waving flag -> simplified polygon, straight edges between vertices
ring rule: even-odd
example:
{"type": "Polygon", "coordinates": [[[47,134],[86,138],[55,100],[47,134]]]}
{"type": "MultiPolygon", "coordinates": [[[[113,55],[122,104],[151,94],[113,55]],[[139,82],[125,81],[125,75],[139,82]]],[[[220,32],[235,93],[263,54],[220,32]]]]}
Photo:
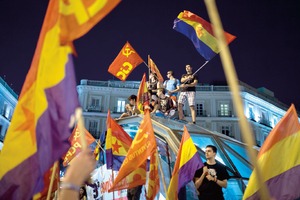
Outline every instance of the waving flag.
{"type": "MultiPolygon", "coordinates": [[[[106,148],[106,163],[107,169],[112,169],[118,172],[124,160],[131,145],[132,141],[130,137],[116,121],[110,117],[110,111],[108,111],[107,121],[107,125],[106,148]]],[[[114,190],[118,190],[132,188],[138,185],[144,184],[146,180],[146,163],[132,172],[122,181],[115,185],[114,190]]]]}
{"type": "MultiPolygon", "coordinates": [[[[220,51],[217,44],[217,40],[213,33],[212,26],[209,22],[206,21],[202,18],[196,15],[189,11],[184,11],[183,13],[182,11],[174,21],[174,25],[173,29],[183,34],[191,40],[199,54],[205,58],[207,60],[211,60],[214,56],[220,52],[220,51]]],[[[233,41],[236,37],[226,32],[224,32],[227,43],[228,44],[233,41]]]]}
{"type": "MultiPolygon", "coordinates": [[[[195,173],[197,169],[201,168],[204,165],[190,136],[186,127],[184,125],[184,131],[182,137],[181,143],[179,149],[178,154],[173,171],[167,194],[169,198],[174,200],[178,199],[179,195],[181,197],[180,191],[186,184],[192,180],[195,173]]],[[[185,198],[181,198],[179,199],[183,199],[185,198]]]]}
{"type": "MultiPolygon", "coordinates": [[[[123,180],[131,173],[135,170],[144,165],[144,167],[148,157],[154,154],[157,147],[152,125],[149,111],[147,110],[142,121],[138,131],[123,162],[119,171],[119,173],[114,181],[113,186],[108,191],[114,191],[117,184],[123,180]]],[[[144,184],[146,181],[138,183],[140,176],[145,176],[146,170],[140,174],[136,174],[134,178],[136,181],[132,181],[135,186],[144,184]]]]}
{"type": "Polygon", "coordinates": [[[113,75],[118,78],[122,81],[125,81],[129,75],[135,68],[136,67],[143,62],[143,60],[139,55],[127,41],[126,43],[121,50],[115,59],[109,67],[108,72],[109,72],[113,75]]]}
{"type": "MultiPolygon", "coordinates": [[[[57,160],[67,151],[70,146],[68,139],[70,135],[70,129],[73,125],[70,120],[75,110],[79,105],[77,93],[72,54],[71,41],[67,41],[65,45],[61,45],[60,34],[65,25],[60,23],[63,15],[72,15],[74,21],[82,22],[81,19],[82,15],[74,14],[89,9],[89,12],[101,11],[100,7],[104,5],[101,0],[91,2],[82,4],[78,3],[74,6],[74,1],[69,1],[67,6],[66,1],[60,0],[50,0],[49,4],[32,63],[23,86],[12,120],[5,139],[3,148],[0,157],[0,199],[30,199],[36,194],[40,193],[44,188],[44,184],[43,177],[53,164],[57,160]],[[71,102],[66,100],[71,98],[71,102]]],[[[97,19],[90,19],[93,25],[97,23],[97,19]]],[[[87,0],[82,0],[79,2],[87,2],[87,0]]],[[[111,1],[105,1],[106,5],[111,1]]]]}
{"type": "Polygon", "coordinates": [[[148,55],[148,65],[151,71],[151,72],[156,74],[159,81],[162,82],[164,81],[164,79],[161,74],[157,66],[154,62],[150,57],[150,55],[148,55]]]}
{"type": "MultiPolygon", "coordinates": [[[[77,125],[73,130],[72,134],[69,139],[71,146],[68,151],[63,157],[63,166],[67,166],[70,161],[78,154],[81,152],[82,148],[81,134],[79,129],[77,125]]],[[[84,135],[88,146],[92,144],[95,140],[95,139],[85,128],[84,131],[84,135]]]]}
{"type": "Polygon", "coordinates": [[[74,3],[63,3],[69,1],[64,1],[62,0],[60,5],[63,12],[61,16],[60,23],[61,30],[60,35],[61,41],[64,45],[67,42],[72,41],[82,36],[88,32],[93,26],[107,15],[121,0],[111,0],[107,1],[99,0],[92,0],[94,1],[86,0],[74,1],[74,3]]]}
{"type": "Polygon", "coordinates": [[[149,102],[150,100],[149,96],[148,91],[146,80],[146,74],[144,73],[141,81],[140,84],[137,95],[137,104],[138,108],[142,114],[143,112],[144,114],[144,108],[145,106],[149,106],[149,102]]]}
{"type": "Polygon", "coordinates": [[[132,140],[130,137],[116,121],[112,119],[110,115],[110,111],[108,111],[107,120],[107,126],[106,147],[106,160],[107,168],[110,169],[117,171],[120,169],[121,165],[123,162],[127,153],[132,142],[132,140]]]}
{"type": "MultiPolygon", "coordinates": [[[[269,190],[271,197],[275,199],[300,199],[300,189],[299,191],[300,180],[300,126],[294,105],[292,105],[285,115],[270,133],[260,150],[257,159],[262,171],[264,172],[262,177],[269,190]]],[[[254,199],[260,199],[258,190],[257,177],[255,170],[253,170],[243,197],[243,199],[251,200],[254,199]]]]}
{"type": "Polygon", "coordinates": [[[147,200],[153,200],[158,192],[159,192],[160,186],[158,170],[158,153],[157,148],[154,153],[151,155],[150,160],[150,166],[148,182],[147,192],[146,196],[147,200]]]}

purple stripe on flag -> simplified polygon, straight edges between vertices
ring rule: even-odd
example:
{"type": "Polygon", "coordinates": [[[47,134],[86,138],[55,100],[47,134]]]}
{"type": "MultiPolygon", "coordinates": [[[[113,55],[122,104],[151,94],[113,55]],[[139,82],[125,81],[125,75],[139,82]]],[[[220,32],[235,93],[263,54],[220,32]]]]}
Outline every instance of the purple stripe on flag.
{"type": "Polygon", "coordinates": [[[110,148],[111,149],[106,149],[106,163],[107,169],[112,169],[112,158],[113,160],[112,155],[112,149],[110,148]]]}
{"type": "Polygon", "coordinates": [[[188,162],[179,169],[178,177],[178,191],[189,182],[193,179],[194,175],[196,170],[203,166],[203,163],[198,153],[196,153],[188,162]]]}
{"type": "MultiPolygon", "coordinates": [[[[48,103],[48,107],[38,120],[36,130],[37,152],[4,175],[0,181],[1,189],[0,196],[4,199],[31,199],[33,195],[39,192],[43,189],[43,177],[45,172],[50,169],[50,168],[56,160],[60,159],[63,154],[67,151],[70,146],[68,138],[71,134],[71,129],[68,128],[70,117],[74,112],[75,108],[79,106],[78,98],[76,88],[76,84],[72,56],[68,55],[69,59],[66,65],[66,76],[60,83],[53,87],[46,90],[46,95],[48,103]]],[[[24,151],[26,151],[26,146],[24,146],[24,151]]]]}
{"type": "MultiPolygon", "coordinates": [[[[38,121],[36,129],[38,152],[40,164],[41,173],[44,174],[53,164],[57,160],[70,148],[70,144],[68,140],[72,131],[68,126],[70,121],[71,115],[73,115],[76,108],[79,107],[78,96],[76,88],[76,84],[73,61],[72,55],[69,54],[65,69],[66,76],[60,83],[53,87],[48,89],[45,91],[48,104],[48,108],[42,115],[38,121]],[[47,159],[44,157],[47,156],[47,159]]],[[[43,176],[41,176],[38,182],[35,192],[39,192],[43,187],[43,176]]]]}
{"type": "MultiPolygon", "coordinates": [[[[300,165],[294,167],[287,171],[277,176],[272,178],[265,183],[267,184],[271,197],[272,197],[276,199],[296,199],[300,198],[300,191],[299,187],[300,183],[300,165]]],[[[260,195],[259,192],[254,193],[251,197],[247,198],[247,200],[251,200],[260,199],[260,195]]]]}
{"type": "Polygon", "coordinates": [[[112,149],[107,149],[106,152],[106,161],[107,169],[113,169],[115,171],[119,171],[120,168],[125,158],[125,156],[117,156],[112,154],[112,149]]]}

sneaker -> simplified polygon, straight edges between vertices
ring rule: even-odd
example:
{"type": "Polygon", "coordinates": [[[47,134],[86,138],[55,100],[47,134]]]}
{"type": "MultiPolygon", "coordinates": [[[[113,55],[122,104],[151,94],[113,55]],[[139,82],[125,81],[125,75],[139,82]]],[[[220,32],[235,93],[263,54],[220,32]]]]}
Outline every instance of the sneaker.
{"type": "Polygon", "coordinates": [[[188,122],[188,124],[196,124],[196,122],[188,122]]]}

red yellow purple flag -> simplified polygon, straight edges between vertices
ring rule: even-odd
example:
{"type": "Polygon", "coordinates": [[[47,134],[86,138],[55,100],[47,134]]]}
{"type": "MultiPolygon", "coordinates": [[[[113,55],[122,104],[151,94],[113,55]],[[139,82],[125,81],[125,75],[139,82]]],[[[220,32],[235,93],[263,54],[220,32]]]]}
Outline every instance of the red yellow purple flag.
{"type": "Polygon", "coordinates": [[[142,114],[143,112],[144,114],[144,108],[145,106],[149,106],[149,102],[150,100],[149,96],[148,91],[146,80],[146,74],[144,73],[141,81],[140,84],[137,95],[137,104],[138,108],[142,114]]]}
{"type": "Polygon", "coordinates": [[[66,3],[69,1],[64,1],[60,1],[60,5],[62,13],[60,20],[60,25],[61,29],[60,36],[62,44],[65,44],[78,38],[79,38],[85,34],[96,24],[107,15],[110,11],[116,7],[121,0],[111,0],[107,1],[99,0],[82,0],[74,1],[71,3],[66,3]]]}
{"type": "MultiPolygon", "coordinates": [[[[142,166],[146,164],[147,158],[155,153],[155,151],[157,148],[151,120],[149,110],[146,110],[145,113],[144,118],[141,122],[140,126],[127,154],[122,164],[118,174],[112,186],[109,190],[110,192],[115,190],[115,186],[120,182],[125,179],[128,175],[142,166]]],[[[140,180],[140,176],[145,176],[146,172],[145,170],[142,174],[136,174],[133,178],[133,184],[135,183],[134,179],[139,180],[140,180]]],[[[140,185],[144,184],[143,182],[142,184],[138,184],[140,185]]]]}
{"type": "MultiPolygon", "coordinates": [[[[72,159],[81,152],[82,148],[82,143],[80,129],[79,131],[78,124],[73,130],[72,134],[69,139],[71,146],[68,151],[63,157],[63,166],[67,166],[69,162],[71,162],[72,159]]],[[[86,140],[86,142],[88,146],[92,144],[95,140],[95,139],[85,128],[84,131],[84,136],[86,140]]]]}
{"type": "MultiPolygon", "coordinates": [[[[132,141],[130,137],[123,129],[110,115],[110,111],[108,111],[107,120],[107,124],[106,147],[106,161],[107,169],[112,169],[118,172],[124,160],[131,145],[132,141]]],[[[146,181],[146,163],[132,172],[124,179],[120,182],[114,186],[114,190],[120,190],[125,189],[132,188],[138,185],[143,185],[146,181]]]]}
{"type": "Polygon", "coordinates": [[[186,184],[192,180],[195,173],[197,169],[198,169],[204,165],[191,138],[186,127],[187,126],[184,126],[184,130],[181,141],[174,168],[173,171],[167,194],[169,199],[175,200],[180,198],[179,197],[180,195],[181,199],[185,199],[180,192],[180,191],[186,184]]]}
{"type": "MultiPolygon", "coordinates": [[[[75,1],[68,1],[68,6],[65,6],[66,1],[62,0],[50,0],[49,4],[31,66],[24,82],[17,106],[16,106],[12,120],[5,139],[3,148],[0,157],[0,183],[1,187],[0,194],[0,199],[30,199],[36,194],[40,193],[45,188],[43,179],[44,175],[57,160],[67,151],[70,146],[68,139],[70,135],[70,129],[73,125],[71,120],[76,108],[79,106],[73,62],[71,42],[61,46],[60,35],[64,25],[60,23],[62,16],[71,13],[81,13],[82,9],[87,10],[79,3],[87,0],[75,1]],[[71,98],[71,102],[66,100],[71,98]]],[[[102,1],[98,0],[98,4],[94,1],[84,5],[93,11],[97,11],[102,1]]],[[[73,19],[80,21],[80,15],[73,14],[73,19]]],[[[95,25],[98,21],[93,21],[95,25]]]]}
{"type": "MultiPolygon", "coordinates": [[[[199,54],[205,58],[207,60],[211,60],[214,56],[220,52],[220,51],[217,44],[217,40],[213,33],[212,26],[211,24],[202,18],[189,11],[184,11],[183,13],[182,11],[174,21],[174,25],[173,29],[183,34],[191,40],[199,54]]],[[[230,43],[237,37],[226,32],[224,32],[225,37],[228,45],[230,43]]]]}
{"type": "Polygon", "coordinates": [[[129,75],[135,68],[136,67],[143,62],[143,60],[139,55],[127,41],[126,43],[121,50],[115,59],[109,67],[108,72],[109,72],[113,75],[118,78],[122,81],[125,81],[129,75]]]}
{"type": "Polygon", "coordinates": [[[156,74],[159,81],[162,82],[164,81],[164,79],[159,70],[157,66],[154,62],[150,57],[150,55],[148,55],[148,65],[151,71],[151,72],[156,74]]]}
{"type": "MultiPolygon", "coordinates": [[[[299,187],[300,183],[300,153],[299,149],[300,145],[300,126],[298,116],[293,104],[288,110],[284,116],[269,134],[259,152],[257,159],[258,164],[263,172],[263,179],[269,190],[270,196],[274,199],[300,199],[300,193],[299,187]]],[[[256,170],[254,169],[251,175],[246,189],[243,198],[249,200],[260,199],[258,188],[256,170]]]]}

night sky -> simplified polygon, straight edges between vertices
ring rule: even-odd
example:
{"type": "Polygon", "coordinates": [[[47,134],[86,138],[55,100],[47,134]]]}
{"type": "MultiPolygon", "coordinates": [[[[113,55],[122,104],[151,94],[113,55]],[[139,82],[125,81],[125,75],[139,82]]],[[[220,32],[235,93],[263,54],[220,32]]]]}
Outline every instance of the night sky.
{"type": "MultiPolygon", "coordinates": [[[[75,59],[75,68],[78,85],[81,79],[100,80],[117,79],[107,72],[108,67],[115,58],[127,40],[146,62],[148,54],[154,60],[164,77],[169,69],[175,71],[175,77],[179,78],[185,71],[185,65],[190,63],[195,71],[206,61],[195,49],[190,40],[180,33],[172,29],[174,20],[181,11],[188,10],[210,22],[207,11],[203,0],[124,0],[107,16],[101,21],[87,34],[74,42],[78,55],[75,59]]],[[[300,75],[300,2],[296,0],[216,0],[224,30],[238,37],[229,45],[239,80],[244,82],[256,88],[265,87],[275,93],[275,97],[287,105],[294,103],[299,111],[300,101],[299,79],[300,75]]],[[[19,94],[31,63],[46,10],[48,1],[44,0],[28,0],[24,1],[0,0],[0,76],[19,94]]],[[[219,54],[197,73],[200,83],[220,84],[226,82],[219,54]]],[[[135,80],[140,81],[143,73],[149,71],[145,65],[141,64],[131,74],[127,80],[135,80]]]]}

